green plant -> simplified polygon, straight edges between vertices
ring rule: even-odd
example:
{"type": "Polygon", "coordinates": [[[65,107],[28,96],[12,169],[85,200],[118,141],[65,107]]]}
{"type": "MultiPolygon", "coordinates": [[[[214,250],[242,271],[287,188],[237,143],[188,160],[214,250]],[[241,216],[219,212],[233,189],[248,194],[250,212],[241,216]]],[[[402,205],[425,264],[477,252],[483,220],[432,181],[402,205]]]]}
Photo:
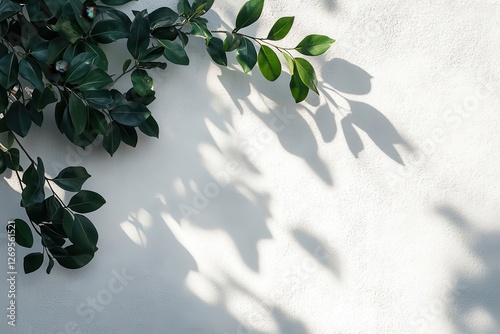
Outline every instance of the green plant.
{"type": "Polygon", "coordinates": [[[67,0],[0,0],[0,133],[4,133],[0,146],[0,174],[10,169],[15,173],[22,188],[21,203],[27,214],[29,224],[21,219],[15,219],[8,229],[15,229],[15,239],[19,245],[31,248],[34,242],[32,231],[36,232],[41,240],[43,251],[29,254],[24,258],[24,269],[27,274],[40,268],[46,255],[48,259],[47,274],[51,271],[56,261],[65,268],[76,269],[84,266],[91,261],[97,249],[98,233],[92,222],[83,214],[98,210],[106,201],[98,193],[81,189],[90,176],[84,167],[67,167],[52,179],[46,175],[42,159],[32,157],[19,139],[28,136],[32,124],[42,126],[45,110],[53,111],[58,130],[75,145],[85,148],[101,136],[104,149],[112,156],[122,143],[135,147],[138,140],[137,130],[151,137],[159,137],[159,127],[147,106],[155,100],[153,80],[146,71],[155,68],[166,69],[168,62],[180,65],[189,65],[189,58],[184,48],[192,36],[205,39],[206,50],[214,62],[223,66],[227,65],[227,52],[235,52],[236,59],[246,74],[257,65],[265,78],[274,82],[280,75],[283,68],[277,53],[282,55],[291,75],[290,90],[296,102],[304,101],[310,89],[318,94],[316,72],[306,59],[294,56],[292,52],[314,57],[324,53],[334,41],[323,35],[308,35],[294,48],[281,47],[273,43],[284,38],[292,28],[294,17],[282,17],[272,27],[267,37],[259,38],[240,33],[242,29],[256,22],[262,13],[265,0],[251,0],[245,3],[237,15],[235,27],[232,31],[211,31],[204,15],[213,5],[214,0],[179,0],[176,11],[165,6],[149,13],[145,10],[133,12],[133,19],[114,7],[125,4],[131,0],[101,0],[99,4],[93,1],[67,0]],[[125,38],[130,58],[123,64],[122,73],[115,76],[108,74],[108,58],[99,45],[125,38]],[[132,86],[125,94],[113,88],[114,84],[129,73],[132,86]],[[75,193],[67,204],[56,194],[55,187],[75,193]],[[24,170],[21,165],[20,150],[26,155],[30,165],[24,170]],[[44,189],[49,189],[51,193],[48,197],[44,189]]]}

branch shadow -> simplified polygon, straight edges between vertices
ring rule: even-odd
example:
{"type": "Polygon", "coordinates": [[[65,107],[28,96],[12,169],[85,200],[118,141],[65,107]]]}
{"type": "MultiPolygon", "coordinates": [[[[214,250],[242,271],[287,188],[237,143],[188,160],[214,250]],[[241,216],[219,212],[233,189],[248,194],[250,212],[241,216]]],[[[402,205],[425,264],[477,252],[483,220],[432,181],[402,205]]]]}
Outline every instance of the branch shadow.
{"type": "Polygon", "coordinates": [[[457,333],[472,333],[477,334],[496,333],[500,332],[500,291],[498,287],[500,280],[500,232],[485,231],[478,229],[472,221],[465,217],[457,210],[450,206],[444,206],[436,207],[436,212],[451,222],[467,234],[466,241],[470,250],[484,269],[480,274],[473,274],[460,270],[455,286],[457,290],[453,294],[453,307],[451,314],[457,333]]]}

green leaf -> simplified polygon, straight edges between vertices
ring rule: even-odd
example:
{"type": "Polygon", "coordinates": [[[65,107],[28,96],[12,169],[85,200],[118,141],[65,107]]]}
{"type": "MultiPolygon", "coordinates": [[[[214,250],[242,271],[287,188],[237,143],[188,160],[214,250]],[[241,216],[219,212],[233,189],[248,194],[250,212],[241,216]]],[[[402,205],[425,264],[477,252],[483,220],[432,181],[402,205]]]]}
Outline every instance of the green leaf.
{"type": "Polygon", "coordinates": [[[145,70],[141,70],[137,69],[132,72],[131,76],[131,80],[133,85],[134,90],[141,96],[149,95],[148,94],[149,92],[153,90],[153,79],[149,76],[145,70]]]}
{"type": "Polygon", "coordinates": [[[47,41],[43,41],[36,46],[32,48],[31,53],[32,56],[38,60],[42,62],[46,63],[48,62],[47,58],[48,54],[48,50],[49,42],[47,41]]]}
{"type": "Polygon", "coordinates": [[[248,38],[243,38],[240,45],[237,50],[235,54],[236,59],[243,69],[245,74],[251,71],[257,62],[257,53],[255,48],[252,42],[248,38]]]}
{"type": "Polygon", "coordinates": [[[261,72],[266,79],[270,81],[274,81],[280,76],[282,69],[281,64],[278,57],[274,51],[270,48],[262,44],[258,56],[258,62],[259,68],[261,72]]]}
{"type": "Polygon", "coordinates": [[[66,81],[72,83],[78,83],[79,80],[84,78],[89,72],[92,68],[95,61],[95,54],[89,52],[85,52],[80,54],[73,58],[69,65],[68,73],[67,71],[66,76],[66,81]]]}
{"type": "Polygon", "coordinates": [[[19,64],[19,74],[31,83],[32,83],[35,88],[41,91],[44,89],[44,84],[42,80],[42,73],[37,63],[32,60],[27,58],[22,58],[19,64]]]}
{"type": "Polygon", "coordinates": [[[113,100],[111,96],[111,93],[107,90],[87,90],[81,92],[84,98],[88,105],[94,108],[100,109],[104,109],[109,107],[113,102],[113,100]]]}
{"type": "Polygon", "coordinates": [[[227,57],[223,46],[223,42],[220,38],[212,37],[208,42],[206,47],[208,53],[214,62],[218,64],[223,66],[227,66],[227,57]]]}
{"type": "Polygon", "coordinates": [[[241,35],[232,33],[231,32],[227,32],[223,44],[224,51],[229,52],[236,50],[240,45],[243,37],[241,35]]]}
{"type": "Polygon", "coordinates": [[[149,43],[150,38],[149,37],[150,30],[147,10],[143,10],[136,15],[132,24],[127,42],[127,47],[130,53],[135,59],[139,59],[143,53],[147,50],[149,43]]]}
{"type": "Polygon", "coordinates": [[[85,47],[83,42],[77,42],[77,43],[69,45],[65,50],[63,54],[62,59],[70,63],[75,56],[83,52],[85,52],[85,47]]]}
{"type": "Polygon", "coordinates": [[[58,20],[55,27],[60,35],[66,39],[72,44],[83,38],[85,34],[79,24],[66,16],[67,15],[62,15],[58,20]]]}
{"type": "MultiPolygon", "coordinates": [[[[140,70],[141,69],[148,69],[159,68],[163,70],[167,68],[167,63],[163,62],[140,62],[138,66],[140,70]]],[[[154,91],[151,92],[154,93],[154,91]]],[[[152,94],[147,94],[150,95],[152,94]]]]}
{"type": "Polygon", "coordinates": [[[290,85],[290,87],[291,93],[297,103],[301,102],[302,101],[307,97],[309,90],[309,89],[302,81],[297,70],[295,69],[291,78],[290,85]]]}
{"type": "Polygon", "coordinates": [[[99,43],[108,44],[120,39],[127,38],[129,34],[127,27],[119,20],[111,19],[103,20],[96,23],[92,30],[91,35],[92,38],[99,43]]]}
{"type": "Polygon", "coordinates": [[[36,90],[34,91],[32,96],[35,106],[38,110],[42,110],[47,106],[52,103],[57,102],[57,98],[51,86],[47,87],[46,86],[42,93],[41,91],[36,90]]]}
{"type": "Polygon", "coordinates": [[[121,140],[122,142],[132,147],[136,147],[138,140],[137,132],[134,127],[126,126],[118,124],[119,132],[120,130],[121,140]]]}
{"type": "Polygon", "coordinates": [[[189,59],[184,49],[181,45],[171,41],[167,40],[158,40],[158,42],[164,49],[164,55],[166,59],[175,64],[182,65],[189,65],[189,59]]]}
{"type": "Polygon", "coordinates": [[[55,262],[53,259],[54,258],[49,258],[49,263],[47,267],[46,272],[48,274],[50,274],[54,266],[55,262]]]}
{"type": "Polygon", "coordinates": [[[151,114],[149,110],[144,106],[136,102],[131,102],[127,104],[120,105],[111,110],[110,113],[111,117],[117,122],[123,125],[134,126],[140,126],[151,114]]]}
{"type": "Polygon", "coordinates": [[[22,169],[19,164],[20,160],[20,153],[18,149],[16,148],[12,148],[5,152],[4,152],[0,150],[0,152],[4,157],[4,162],[7,167],[8,168],[14,170],[21,171],[22,169]]]}
{"type": "Polygon", "coordinates": [[[61,188],[68,191],[75,192],[80,191],[82,186],[85,182],[90,176],[87,172],[85,168],[80,166],[78,167],[68,167],[62,170],[52,181],[58,185],[61,188]]]}
{"type": "Polygon", "coordinates": [[[0,58],[0,85],[4,87],[4,88],[8,90],[18,82],[18,61],[14,53],[10,53],[0,58]]]}
{"type": "Polygon", "coordinates": [[[116,151],[120,145],[121,141],[121,137],[120,132],[118,126],[115,122],[111,122],[107,131],[106,135],[104,135],[103,142],[102,144],[105,150],[112,156],[116,151]]]}
{"type": "Polygon", "coordinates": [[[173,26],[179,18],[179,15],[171,9],[167,7],[160,7],[149,14],[150,26],[151,30],[161,27],[166,27],[173,26]]]}
{"type": "Polygon", "coordinates": [[[95,132],[104,136],[107,132],[108,127],[108,123],[105,116],[101,111],[91,108],[89,113],[90,119],[90,123],[91,127],[95,132]]]}
{"type": "Polygon", "coordinates": [[[201,22],[191,22],[191,35],[203,38],[209,41],[212,37],[212,35],[210,31],[207,27],[205,23],[201,22]]]}
{"type": "Polygon", "coordinates": [[[44,119],[44,115],[42,111],[40,111],[37,109],[33,100],[31,100],[26,104],[26,108],[28,109],[32,122],[38,126],[41,127],[42,124],[44,119]]]}
{"type": "Polygon", "coordinates": [[[8,111],[5,117],[7,125],[9,129],[17,134],[22,137],[25,137],[28,133],[30,129],[32,121],[31,120],[30,114],[27,108],[19,101],[15,101],[11,106],[8,111]]]}
{"type": "Polygon", "coordinates": [[[272,40],[280,40],[284,38],[288,34],[291,29],[293,25],[294,19],[294,17],[282,17],[274,24],[269,33],[267,39],[272,40]]]}
{"type": "Polygon", "coordinates": [[[31,253],[25,256],[24,259],[23,265],[25,274],[28,274],[33,272],[39,269],[43,263],[43,254],[39,252],[35,253],[31,253]]]}
{"type": "Polygon", "coordinates": [[[71,121],[75,130],[75,135],[80,135],[85,129],[87,125],[88,117],[88,111],[86,106],[80,98],[75,94],[73,93],[70,95],[68,107],[71,121]]]}
{"type": "Polygon", "coordinates": [[[12,1],[1,1],[0,4],[0,21],[2,21],[6,19],[16,13],[22,11],[22,7],[19,4],[12,1]]]}
{"type": "Polygon", "coordinates": [[[298,52],[305,55],[314,56],[320,55],[327,51],[330,47],[335,41],[327,36],[321,35],[307,35],[295,48],[298,52]]]}
{"type": "Polygon", "coordinates": [[[137,1],[135,0],[101,0],[101,2],[107,5],[112,6],[118,6],[123,5],[127,3],[133,1],[137,1]]]}
{"type": "Polygon", "coordinates": [[[51,40],[48,46],[47,55],[47,62],[50,63],[54,63],[61,58],[65,50],[71,43],[65,39],[61,37],[58,37],[52,40],[51,40]]]}
{"type": "Polygon", "coordinates": [[[100,68],[95,68],[88,73],[88,75],[83,78],[77,86],[81,90],[100,90],[108,87],[112,85],[113,81],[111,77],[103,70],[100,68]]]}
{"type": "Polygon", "coordinates": [[[282,53],[286,61],[291,75],[294,73],[294,66],[295,68],[294,58],[292,56],[285,52],[282,53]]]}
{"type": "Polygon", "coordinates": [[[178,3],[177,8],[180,15],[186,16],[186,17],[191,15],[192,11],[191,5],[190,5],[188,0],[179,0],[178,3]]]}
{"type": "Polygon", "coordinates": [[[149,48],[144,54],[141,58],[140,60],[141,64],[143,62],[150,62],[155,60],[159,58],[163,55],[164,50],[163,47],[159,46],[154,46],[156,47],[149,48]]]}
{"type": "Polygon", "coordinates": [[[98,233],[95,227],[91,221],[83,215],[75,214],[74,219],[68,220],[63,220],[63,228],[69,239],[74,245],[87,252],[91,253],[97,250],[98,233]]]}
{"type": "Polygon", "coordinates": [[[154,118],[153,116],[149,116],[139,127],[139,128],[142,132],[148,136],[153,137],[159,138],[159,128],[158,124],[154,118]]]}
{"type": "Polygon", "coordinates": [[[14,221],[15,227],[15,239],[17,244],[24,247],[29,248],[33,247],[33,235],[31,229],[27,223],[23,220],[19,219],[15,219],[14,221]]]}
{"type": "Polygon", "coordinates": [[[86,213],[95,211],[105,204],[106,202],[102,196],[95,192],[85,190],[81,190],[70,199],[68,206],[68,208],[76,212],[81,213],[86,213]]]}
{"type": "Polygon", "coordinates": [[[125,73],[128,69],[130,66],[132,61],[131,59],[127,59],[124,63],[122,67],[122,72],[125,73]]]}
{"type": "Polygon", "coordinates": [[[65,248],[69,256],[63,257],[55,257],[56,261],[62,266],[68,269],[78,269],[83,267],[89,263],[93,258],[93,253],[90,254],[87,252],[74,245],[71,245],[65,248]]]}
{"type": "Polygon", "coordinates": [[[94,44],[89,42],[85,42],[85,51],[94,55],[95,59],[94,64],[99,68],[105,71],[109,70],[108,69],[108,60],[106,55],[102,49],[98,46],[94,44]]]}
{"type": "Polygon", "coordinates": [[[302,81],[308,88],[312,90],[318,94],[317,83],[318,83],[314,68],[313,67],[308,61],[302,58],[297,58],[295,59],[296,63],[296,68],[300,77],[302,81]]]}
{"type": "Polygon", "coordinates": [[[252,24],[258,20],[261,15],[263,8],[264,4],[264,0],[251,0],[246,3],[243,6],[240,10],[237,16],[236,23],[236,27],[235,31],[236,31],[252,24]]]}

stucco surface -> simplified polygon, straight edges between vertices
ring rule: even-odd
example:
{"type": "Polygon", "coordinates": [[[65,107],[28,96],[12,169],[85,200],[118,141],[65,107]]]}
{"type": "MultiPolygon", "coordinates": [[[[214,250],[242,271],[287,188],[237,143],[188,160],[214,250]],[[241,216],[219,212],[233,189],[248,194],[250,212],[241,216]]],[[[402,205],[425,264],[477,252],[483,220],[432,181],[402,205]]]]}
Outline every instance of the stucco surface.
{"type": "MultiPolygon", "coordinates": [[[[0,333],[179,334],[357,334],[469,334],[500,333],[500,173],[499,113],[500,109],[500,6],[498,1],[426,1],[267,0],[262,19],[246,31],[264,36],[278,17],[296,15],[295,28],[283,44],[292,46],[309,33],[322,33],[338,40],[325,55],[313,59],[320,81],[320,97],[310,95],[305,102],[296,106],[288,91],[288,74],[271,84],[256,70],[245,77],[232,56],[227,70],[211,63],[200,40],[189,43],[190,67],[171,66],[164,72],[153,72],[158,99],[150,106],[162,129],[159,141],[141,136],[137,149],[121,147],[112,159],[96,145],[83,152],[65,144],[49,116],[44,131],[35,129],[28,145],[46,161],[48,173],[53,175],[66,165],[83,164],[93,176],[85,186],[102,194],[108,203],[91,217],[100,232],[99,249],[93,262],[82,270],[70,271],[56,267],[50,277],[42,271],[17,277],[17,327],[7,326],[5,315],[0,322],[0,333]]],[[[23,215],[14,189],[1,180],[0,218],[3,222],[23,215]]],[[[212,15],[213,28],[231,26],[243,1],[216,1],[212,15]]],[[[134,3],[130,8],[154,8],[174,2],[153,0],[134,3]]],[[[114,66],[118,71],[126,56],[110,46],[114,66]]],[[[0,285],[0,305],[6,309],[7,287],[4,279],[0,285]]],[[[6,239],[2,234],[0,262],[5,273],[6,239]]],[[[18,262],[28,252],[18,247],[18,262]]]]}

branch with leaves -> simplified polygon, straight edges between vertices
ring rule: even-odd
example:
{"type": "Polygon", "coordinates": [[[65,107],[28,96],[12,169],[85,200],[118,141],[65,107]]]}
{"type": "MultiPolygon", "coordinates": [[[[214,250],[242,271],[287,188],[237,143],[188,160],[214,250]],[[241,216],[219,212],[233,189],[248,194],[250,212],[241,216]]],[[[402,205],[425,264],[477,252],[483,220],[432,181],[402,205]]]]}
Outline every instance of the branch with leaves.
{"type": "Polygon", "coordinates": [[[55,178],[47,177],[42,159],[33,157],[21,143],[33,125],[42,126],[46,112],[53,113],[58,129],[71,143],[84,149],[101,136],[103,148],[112,156],[122,144],[136,147],[138,140],[138,131],[150,137],[159,137],[159,126],[148,107],[155,99],[153,80],[147,71],[156,68],[165,70],[169,64],[188,65],[190,61],[185,49],[191,37],[204,38],[206,50],[214,62],[227,67],[227,52],[233,52],[244,73],[249,73],[257,65],[264,77],[273,82],[282,74],[281,54],[290,72],[290,92],[297,103],[303,101],[311,90],[317,93],[317,78],[313,67],[306,59],[293,56],[294,52],[308,56],[317,56],[327,51],[334,40],[322,35],[308,35],[294,49],[274,44],[288,35],[294,23],[294,17],[281,17],[272,27],[267,37],[262,38],[245,35],[240,31],[260,19],[265,0],[249,0],[239,11],[233,31],[210,30],[205,15],[211,8],[215,0],[179,0],[176,10],[166,7],[158,8],[150,13],[146,10],[132,12],[131,17],[115,7],[125,4],[131,0],[103,0],[99,2],[75,0],[0,0],[0,134],[5,134],[0,141],[0,175],[10,169],[16,175],[21,187],[21,205],[26,211],[27,219],[13,220],[17,244],[30,248],[34,245],[33,230],[41,240],[42,252],[29,253],[24,259],[24,271],[28,273],[39,270],[46,256],[48,260],[47,273],[51,271],[56,261],[65,268],[78,269],[89,263],[97,252],[98,232],[94,225],[84,214],[95,211],[105,204],[104,198],[96,192],[81,189],[90,176],[84,167],[76,166],[64,168],[55,178]],[[130,59],[124,61],[121,74],[108,74],[108,58],[100,45],[112,43],[125,38],[130,59]],[[113,88],[117,81],[130,76],[131,88],[124,93],[113,88]],[[74,193],[67,203],[57,194],[61,191],[74,193]],[[30,164],[25,170],[21,165],[21,151],[30,164]],[[214,36],[224,34],[224,40],[214,36]]]}

